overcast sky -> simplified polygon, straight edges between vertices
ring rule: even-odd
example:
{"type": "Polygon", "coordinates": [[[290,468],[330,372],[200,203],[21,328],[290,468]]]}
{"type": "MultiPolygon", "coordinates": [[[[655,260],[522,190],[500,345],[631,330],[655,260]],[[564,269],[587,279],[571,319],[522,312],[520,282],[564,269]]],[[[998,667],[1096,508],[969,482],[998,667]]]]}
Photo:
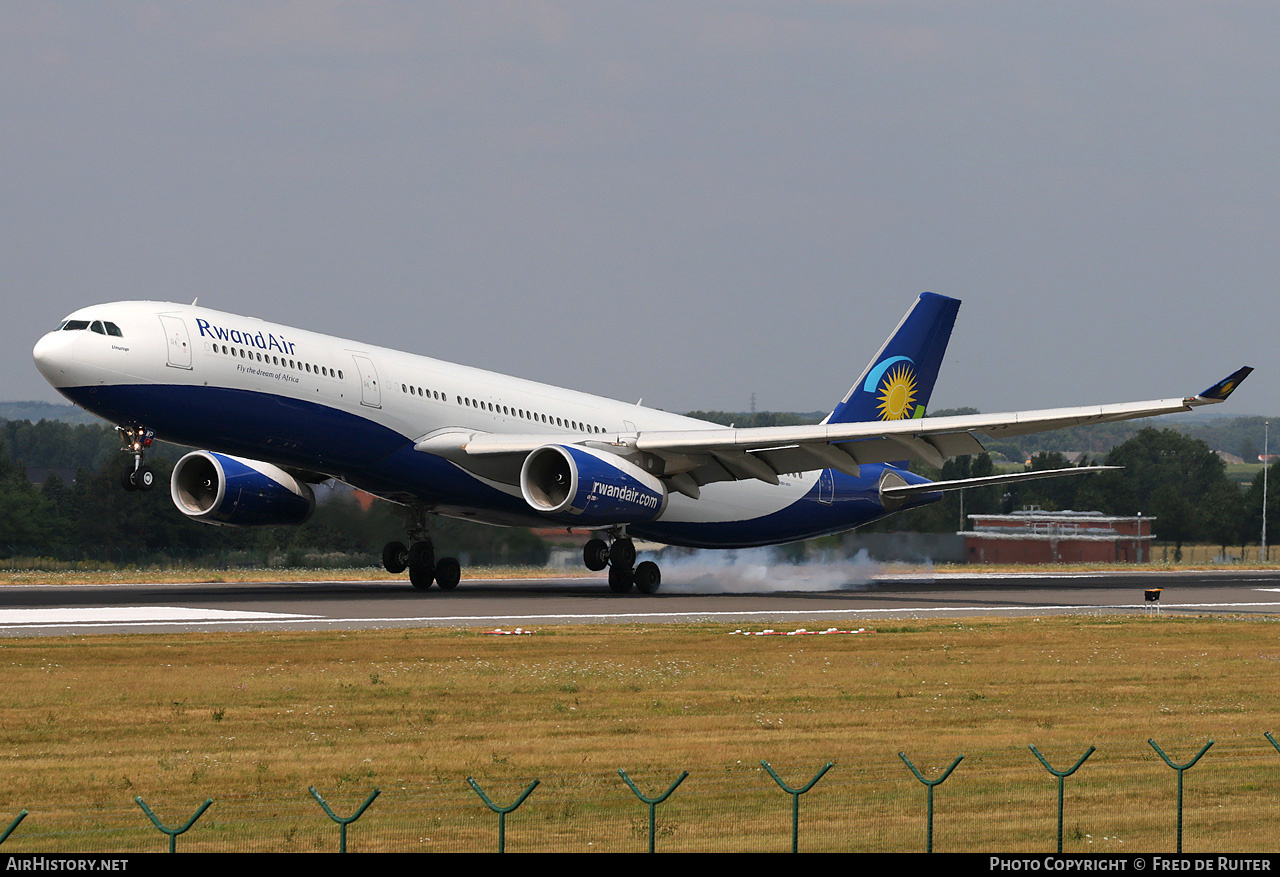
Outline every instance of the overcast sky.
{"type": "Polygon", "coordinates": [[[31,364],[32,344],[68,312],[90,303],[135,298],[189,302],[447,359],[678,411],[711,408],[777,410],[830,410],[921,290],[964,300],[932,405],[1002,410],[1166,397],[1199,391],[1244,363],[1259,370],[1228,405],[1236,413],[1275,413],[1280,377],[1276,322],[1280,240],[1280,6],[1274,3],[512,2],[55,3],[0,1],[0,400],[59,399],[31,364]]]}

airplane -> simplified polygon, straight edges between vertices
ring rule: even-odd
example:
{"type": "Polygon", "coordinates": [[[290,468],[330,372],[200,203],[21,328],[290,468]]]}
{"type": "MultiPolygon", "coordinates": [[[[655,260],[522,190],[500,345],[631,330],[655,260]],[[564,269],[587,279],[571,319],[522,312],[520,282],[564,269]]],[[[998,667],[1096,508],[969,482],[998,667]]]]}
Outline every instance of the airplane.
{"type": "Polygon", "coordinates": [[[405,507],[407,542],[390,542],[383,549],[382,566],[395,575],[407,570],[413,588],[453,590],[462,574],[456,557],[436,558],[428,523],[434,514],[502,525],[590,530],[582,561],[590,571],[607,571],[611,591],[655,593],[662,573],[655,561],[637,562],[633,537],[695,548],[739,548],[779,544],[849,530],[894,513],[939,500],[945,491],[1044,477],[1084,474],[1114,467],[1094,466],[933,482],[907,468],[913,459],[938,468],[948,458],[984,452],[978,434],[995,439],[1089,423],[1111,422],[1177,412],[1224,401],[1253,369],[1244,367],[1199,394],[1162,400],[1006,413],[927,417],[925,413],[961,302],[923,292],[830,415],[815,425],[739,429],[501,374],[191,305],[138,301],[99,304],[75,311],[37,342],[32,355],[41,374],[68,400],[116,425],[132,463],[120,477],[125,490],[152,489],[156,475],[144,459],[155,438],[196,448],[173,467],[169,492],[177,509],[197,522],[233,526],[303,524],[316,504],[310,485],[335,479],[405,507]]]}

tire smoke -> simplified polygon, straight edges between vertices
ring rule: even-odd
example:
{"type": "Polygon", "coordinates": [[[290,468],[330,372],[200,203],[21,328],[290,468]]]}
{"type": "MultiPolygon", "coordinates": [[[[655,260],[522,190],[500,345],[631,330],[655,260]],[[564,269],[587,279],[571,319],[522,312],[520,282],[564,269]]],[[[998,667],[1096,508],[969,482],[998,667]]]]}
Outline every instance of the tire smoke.
{"type": "Polygon", "coordinates": [[[688,554],[663,553],[661,557],[653,557],[662,567],[662,592],[679,594],[808,592],[857,589],[869,585],[882,568],[862,550],[853,558],[828,556],[797,563],[782,559],[770,548],[722,551],[698,551],[688,554]]]}

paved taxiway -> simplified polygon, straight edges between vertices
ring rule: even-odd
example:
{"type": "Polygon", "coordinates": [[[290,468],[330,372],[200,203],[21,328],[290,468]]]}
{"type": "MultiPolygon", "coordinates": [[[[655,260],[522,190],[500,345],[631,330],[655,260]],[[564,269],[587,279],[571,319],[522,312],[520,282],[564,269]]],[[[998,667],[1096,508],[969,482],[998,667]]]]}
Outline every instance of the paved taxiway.
{"type": "Polygon", "coordinates": [[[994,575],[883,576],[864,583],[819,591],[799,589],[793,581],[781,592],[735,593],[733,580],[720,584],[717,594],[665,584],[662,593],[652,596],[611,594],[603,581],[594,579],[466,580],[455,592],[416,592],[404,581],[61,586],[0,586],[0,637],[133,632],[303,629],[310,630],[443,626],[509,628],[571,623],[660,623],[708,621],[793,629],[823,621],[843,627],[894,618],[1012,615],[1138,613],[1153,611],[1144,600],[1145,589],[1161,587],[1160,611],[1167,614],[1280,614],[1280,571],[1215,571],[1211,572],[994,575]]]}

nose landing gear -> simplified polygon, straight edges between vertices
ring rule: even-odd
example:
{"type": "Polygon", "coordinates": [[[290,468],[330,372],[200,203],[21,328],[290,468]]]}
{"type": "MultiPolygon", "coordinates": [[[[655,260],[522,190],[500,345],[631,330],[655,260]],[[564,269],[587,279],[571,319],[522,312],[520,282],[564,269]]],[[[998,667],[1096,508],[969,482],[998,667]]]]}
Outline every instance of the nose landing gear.
{"type": "Polygon", "coordinates": [[[126,428],[116,427],[121,440],[121,451],[132,455],[133,459],[132,465],[123,470],[121,476],[121,486],[128,491],[148,491],[153,488],[156,478],[154,470],[144,462],[145,451],[152,445],[155,434],[153,430],[140,426],[126,428]]]}
{"type": "Polygon", "coordinates": [[[618,530],[609,534],[614,537],[612,544],[607,544],[603,539],[593,538],[585,544],[583,554],[584,564],[590,571],[600,571],[608,567],[608,583],[611,591],[620,594],[629,593],[633,586],[643,594],[657,593],[661,582],[661,571],[656,563],[647,560],[635,566],[636,551],[633,541],[618,530]]]}

